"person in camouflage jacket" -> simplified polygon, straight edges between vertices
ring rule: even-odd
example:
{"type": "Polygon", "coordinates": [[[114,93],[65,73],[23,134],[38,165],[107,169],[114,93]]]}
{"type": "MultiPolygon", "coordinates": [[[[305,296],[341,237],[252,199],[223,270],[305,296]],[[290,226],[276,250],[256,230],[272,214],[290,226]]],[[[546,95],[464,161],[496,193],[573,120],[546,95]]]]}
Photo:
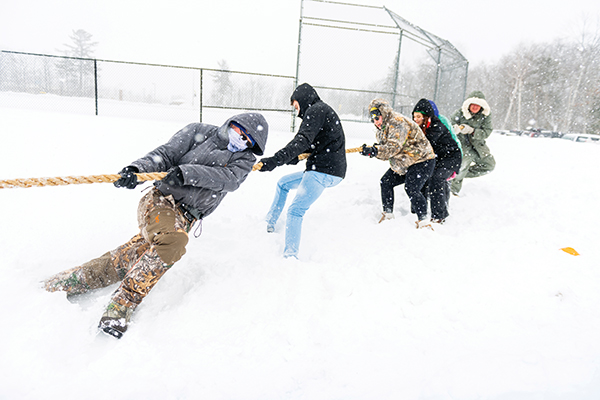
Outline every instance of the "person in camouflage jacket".
{"type": "Polygon", "coordinates": [[[458,133],[458,137],[461,143],[463,155],[460,171],[451,183],[451,192],[456,195],[460,192],[464,178],[472,178],[481,176],[490,173],[495,167],[496,162],[489,149],[486,143],[486,139],[491,135],[493,129],[492,124],[491,109],[485,98],[484,94],[480,91],[473,91],[463,103],[460,109],[455,112],[451,119],[454,130],[458,133]]]}
{"type": "Polygon", "coordinates": [[[371,100],[369,107],[371,118],[377,129],[376,134],[377,143],[370,147],[363,145],[361,154],[390,162],[390,168],[381,179],[381,193],[383,212],[380,221],[393,218],[394,194],[394,187],[403,184],[411,203],[411,212],[417,215],[417,228],[430,227],[430,223],[426,220],[427,216],[427,201],[421,190],[433,173],[435,165],[435,153],[430,143],[421,129],[413,120],[394,111],[386,100],[380,99],[371,100]]]}
{"type": "Polygon", "coordinates": [[[136,172],[168,172],[164,179],[154,182],[154,187],[143,196],[139,203],[137,216],[140,232],[129,241],[121,246],[77,267],[59,273],[44,281],[44,288],[50,292],[63,291],[70,297],[120,282],[99,323],[100,330],[119,339],[126,331],[133,312],[159,280],[185,253],[185,247],[188,242],[188,233],[196,222],[199,230],[203,219],[214,211],[227,193],[235,191],[245,180],[252,169],[258,155],[263,155],[268,135],[268,124],[262,115],[257,113],[244,113],[229,118],[221,127],[200,123],[191,123],[175,134],[169,141],[119,171],[121,178],[114,183],[115,187],[135,188],[138,184],[136,172]]]}

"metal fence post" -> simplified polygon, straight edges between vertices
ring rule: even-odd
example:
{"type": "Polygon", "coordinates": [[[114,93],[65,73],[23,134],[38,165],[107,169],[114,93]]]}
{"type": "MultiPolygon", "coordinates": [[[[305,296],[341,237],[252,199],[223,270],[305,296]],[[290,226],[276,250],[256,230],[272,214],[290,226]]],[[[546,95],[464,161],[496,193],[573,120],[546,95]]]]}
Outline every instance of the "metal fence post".
{"type": "Polygon", "coordinates": [[[397,58],[395,68],[394,84],[392,100],[392,108],[396,108],[396,98],[398,82],[398,76],[400,72],[400,59],[402,43],[403,35],[403,30],[400,30],[399,37],[398,49],[397,54],[397,58]]]}
{"type": "Polygon", "coordinates": [[[97,61],[98,60],[94,59],[94,83],[95,103],[95,115],[98,116],[98,80],[97,65],[97,61]]]}
{"type": "Polygon", "coordinates": [[[199,101],[199,122],[202,122],[203,117],[202,113],[203,109],[203,69],[199,69],[200,75],[200,81],[199,86],[200,84],[199,101]]]}
{"type": "MultiPolygon", "coordinates": [[[[296,71],[293,91],[298,86],[299,76],[300,57],[301,47],[302,26],[303,24],[303,12],[304,0],[301,0],[301,6],[299,24],[299,29],[297,49],[297,56],[296,71]]],[[[291,116],[292,114],[291,128],[291,132],[295,132],[295,115],[292,110],[291,116]]]]}
{"type": "Polygon", "coordinates": [[[436,69],[435,84],[433,101],[438,103],[438,98],[440,82],[441,70],[441,55],[442,49],[438,47],[438,54],[436,62],[436,69]]]}

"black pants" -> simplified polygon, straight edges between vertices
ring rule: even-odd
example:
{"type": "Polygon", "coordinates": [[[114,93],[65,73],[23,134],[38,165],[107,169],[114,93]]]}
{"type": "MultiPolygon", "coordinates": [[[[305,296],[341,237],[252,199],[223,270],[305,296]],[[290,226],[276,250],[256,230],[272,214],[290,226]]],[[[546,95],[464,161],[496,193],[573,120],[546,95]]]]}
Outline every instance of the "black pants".
{"type": "Polygon", "coordinates": [[[448,205],[450,194],[450,184],[447,179],[460,168],[460,158],[451,159],[437,159],[435,168],[431,177],[425,185],[422,191],[425,196],[429,198],[431,209],[431,217],[434,219],[440,219],[442,220],[448,217],[448,205]]]}
{"type": "Polygon", "coordinates": [[[427,200],[421,191],[423,187],[430,178],[435,168],[435,159],[432,159],[412,165],[407,171],[406,175],[399,175],[390,169],[384,174],[380,181],[383,211],[389,213],[393,212],[394,200],[394,187],[405,183],[405,190],[411,203],[411,212],[417,215],[419,221],[427,218],[427,200]]]}

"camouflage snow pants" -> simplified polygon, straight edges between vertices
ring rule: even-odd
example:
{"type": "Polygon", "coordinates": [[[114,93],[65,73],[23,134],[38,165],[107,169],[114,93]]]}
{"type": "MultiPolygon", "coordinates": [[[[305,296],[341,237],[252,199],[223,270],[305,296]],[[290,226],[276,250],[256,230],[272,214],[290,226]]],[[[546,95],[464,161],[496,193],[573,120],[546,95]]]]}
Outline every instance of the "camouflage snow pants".
{"type": "Polygon", "coordinates": [[[172,196],[165,196],[154,188],[140,199],[138,210],[138,224],[141,232],[126,243],[111,251],[78,267],[61,272],[45,281],[45,288],[49,291],[64,290],[69,295],[81,294],[94,289],[102,288],[121,281],[121,285],[113,295],[112,301],[133,309],[138,305],[170,267],[184,255],[188,239],[188,233],[195,221],[188,221],[178,208],[172,196]]]}

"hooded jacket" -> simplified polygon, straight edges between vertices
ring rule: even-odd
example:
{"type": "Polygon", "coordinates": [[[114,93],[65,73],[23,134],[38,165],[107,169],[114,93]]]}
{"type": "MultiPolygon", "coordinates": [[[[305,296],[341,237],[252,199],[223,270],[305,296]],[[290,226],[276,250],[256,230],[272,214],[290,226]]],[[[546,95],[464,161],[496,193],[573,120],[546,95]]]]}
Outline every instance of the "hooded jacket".
{"type": "Polygon", "coordinates": [[[303,120],[296,135],[286,146],[274,154],[278,166],[292,162],[302,153],[310,153],[306,163],[306,171],[315,171],[344,178],[346,173],[347,166],[345,148],[345,137],[341,122],[336,112],[328,105],[320,99],[316,91],[311,85],[304,83],[296,88],[291,97],[291,102],[298,101],[299,105],[298,117],[303,120]]]}
{"type": "Polygon", "coordinates": [[[492,124],[491,109],[485,98],[484,94],[480,91],[473,91],[463,103],[460,109],[455,112],[451,119],[453,125],[470,125],[475,131],[471,134],[463,134],[459,133],[458,137],[461,142],[463,152],[474,152],[481,157],[485,157],[491,154],[489,149],[485,141],[491,134],[493,129],[492,124]],[[470,104],[478,104],[482,109],[477,113],[473,115],[469,110],[470,104]]]}
{"type": "Polygon", "coordinates": [[[140,172],[162,172],[176,166],[180,166],[184,179],[184,186],[171,186],[161,180],[154,184],[163,195],[172,195],[176,202],[196,208],[204,217],[213,212],[228,192],[235,191],[251,171],[256,159],[254,154],[263,155],[268,135],[268,123],[260,113],[246,113],[231,117],[220,127],[202,123],[191,123],[178,132],[165,144],[158,147],[130,165],[137,167],[140,172]],[[229,139],[227,130],[231,121],[243,126],[256,142],[253,148],[233,153],[227,149],[229,139]]]}
{"type": "Polygon", "coordinates": [[[405,175],[408,168],[414,164],[435,158],[435,153],[429,141],[419,126],[412,120],[394,111],[386,100],[380,99],[375,99],[370,102],[369,109],[374,107],[378,108],[382,115],[383,121],[381,128],[377,130],[376,137],[378,142],[375,146],[377,149],[377,158],[383,160],[389,160],[392,170],[399,175],[405,175]]]}
{"type": "Polygon", "coordinates": [[[429,118],[430,125],[424,131],[425,135],[431,144],[438,159],[438,165],[455,165],[454,172],[459,172],[462,157],[459,145],[455,141],[447,127],[441,121],[436,115],[435,111],[430,101],[426,99],[420,99],[413,109],[413,113],[420,112],[429,118]],[[451,161],[450,163],[446,163],[446,160],[451,161]]]}

